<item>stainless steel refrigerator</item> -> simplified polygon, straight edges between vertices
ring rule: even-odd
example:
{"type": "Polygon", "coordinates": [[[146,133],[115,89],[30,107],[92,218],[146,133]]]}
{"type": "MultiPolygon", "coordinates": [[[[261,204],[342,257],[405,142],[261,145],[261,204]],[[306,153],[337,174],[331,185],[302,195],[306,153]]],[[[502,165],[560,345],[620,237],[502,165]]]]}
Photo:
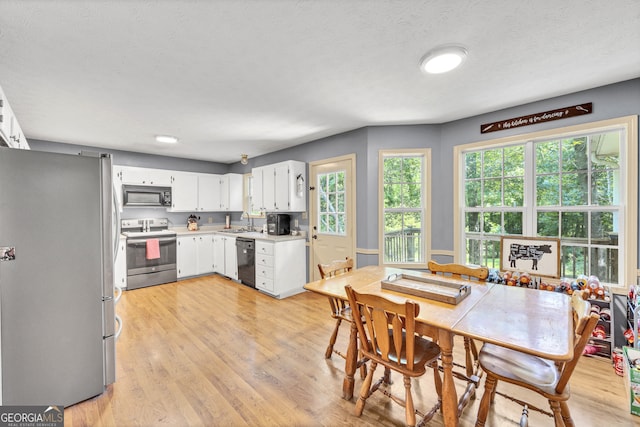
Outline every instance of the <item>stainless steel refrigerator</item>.
{"type": "Polygon", "coordinates": [[[107,385],[115,381],[115,353],[114,334],[115,326],[113,273],[114,241],[111,171],[111,158],[104,155],[72,155],[12,149],[0,147],[0,398],[0,405],[70,405],[102,393],[107,385]]]}

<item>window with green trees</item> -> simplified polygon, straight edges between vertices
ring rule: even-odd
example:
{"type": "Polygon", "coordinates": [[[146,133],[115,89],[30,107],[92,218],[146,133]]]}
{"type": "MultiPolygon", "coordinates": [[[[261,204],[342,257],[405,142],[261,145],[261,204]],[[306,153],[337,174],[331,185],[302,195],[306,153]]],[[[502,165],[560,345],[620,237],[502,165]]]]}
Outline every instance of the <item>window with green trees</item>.
{"type": "Polygon", "coordinates": [[[624,230],[624,177],[626,172],[621,159],[626,147],[627,136],[622,128],[530,140],[490,146],[462,151],[464,201],[463,205],[464,239],[466,262],[500,268],[500,239],[502,235],[536,236],[558,238],[561,243],[561,277],[574,278],[582,274],[598,276],[604,283],[617,284],[621,280],[620,272],[624,267],[624,251],[619,236],[624,230]]]}
{"type": "Polygon", "coordinates": [[[393,152],[381,152],[381,188],[383,200],[381,217],[382,225],[382,263],[387,264],[425,264],[426,251],[425,247],[426,237],[425,221],[426,199],[426,152],[415,153],[393,152]]]}

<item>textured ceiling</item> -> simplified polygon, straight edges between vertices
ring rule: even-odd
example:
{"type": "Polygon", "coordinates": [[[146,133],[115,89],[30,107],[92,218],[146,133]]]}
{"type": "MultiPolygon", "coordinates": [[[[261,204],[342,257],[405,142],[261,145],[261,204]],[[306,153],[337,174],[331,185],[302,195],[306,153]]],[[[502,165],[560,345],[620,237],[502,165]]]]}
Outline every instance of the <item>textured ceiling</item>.
{"type": "Polygon", "coordinates": [[[632,0],[451,1],[447,0],[316,0],[142,1],[0,0],[0,82],[27,138],[231,163],[238,161],[241,153],[255,156],[368,125],[441,123],[640,76],[640,1],[632,0]],[[430,48],[449,43],[463,44],[470,53],[464,67],[446,75],[424,75],[418,69],[418,61],[430,48]],[[178,145],[160,145],[152,139],[158,133],[180,137],[178,145]]]}

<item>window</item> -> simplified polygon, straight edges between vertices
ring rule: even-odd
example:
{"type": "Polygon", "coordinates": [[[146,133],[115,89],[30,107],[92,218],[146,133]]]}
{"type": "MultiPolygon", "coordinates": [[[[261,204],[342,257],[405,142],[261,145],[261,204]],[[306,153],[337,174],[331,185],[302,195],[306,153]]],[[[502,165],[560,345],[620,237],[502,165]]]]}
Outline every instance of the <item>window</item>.
{"type": "Polygon", "coordinates": [[[380,151],[380,182],[381,204],[380,224],[382,229],[380,246],[381,250],[381,264],[425,266],[427,257],[427,236],[429,220],[427,212],[429,151],[425,150],[416,150],[412,151],[380,151]]]}
{"type": "Polygon", "coordinates": [[[635,118],[603,122],[566,129],[499,140],[455,148],[461,169],[458,190],[463,194],[457,223],[461,224],[463,244],[455,251],[462,254],[467,263],[499,268],[500,236],[515,235],[559,238],[561,242],[561,277],[575,278],[579,275],[597,275],[603,282],[613,285],[623,284],[634,276],[637,247],[636,232],[633,225],[637,223],[637,156],[634,145],[628,141],[637,141],[635,118]],[[633,264],[625,265],[625,258],[633,264]]]}
{"type": "Polygon", "coordinates": [[[243,175],[243,214],[248,213],[250,217],[264,218],[265,216],[264,212],[259,210],[252,210],[253,203],[252,202],[254,188],[253,185],[253,177],[251,173],[247,173],[243,175]]]}
{"type": "Polygon", "coordinates": [[[342,236],[346,236],[346,220],[347,216],[345,203],[346,201],[345,170],[318,174],[318,201],[319,229],[320,233],[337,235],[342,236]]]}

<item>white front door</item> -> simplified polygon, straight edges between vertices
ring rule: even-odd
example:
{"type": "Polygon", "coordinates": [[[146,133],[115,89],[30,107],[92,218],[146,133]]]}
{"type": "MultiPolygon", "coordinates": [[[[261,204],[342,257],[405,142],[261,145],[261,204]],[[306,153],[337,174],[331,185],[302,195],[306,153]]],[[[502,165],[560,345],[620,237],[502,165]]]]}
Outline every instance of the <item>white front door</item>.
{"type": "Polygon", "coordinates": [[[310,233],[311,237],[310,242],[311,247],[310,256],[310,281],[321,279],[317,267],[318,263],[327,263],[333,260],[343,259],[347,257],[355,258],[356,237],[355,216],[355,154],[310,163],[310,233]]]}

